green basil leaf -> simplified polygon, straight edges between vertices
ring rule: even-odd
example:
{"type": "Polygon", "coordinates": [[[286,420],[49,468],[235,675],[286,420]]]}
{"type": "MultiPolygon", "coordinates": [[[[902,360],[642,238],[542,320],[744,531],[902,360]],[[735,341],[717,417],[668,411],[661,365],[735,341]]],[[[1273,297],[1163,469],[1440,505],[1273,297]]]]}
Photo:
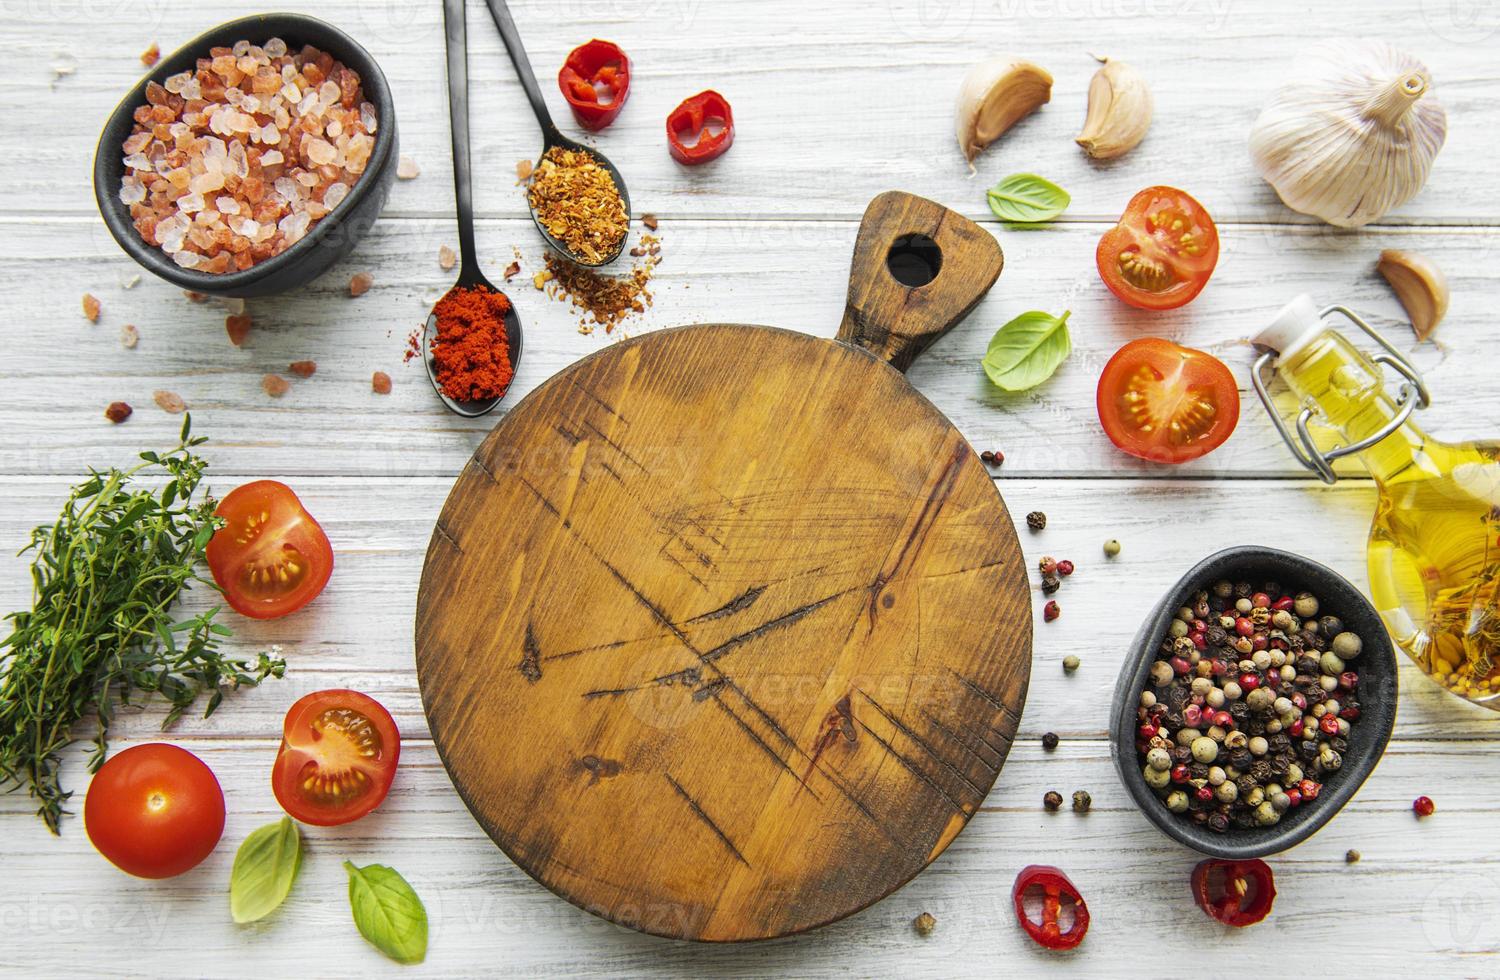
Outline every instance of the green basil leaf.
{"type": "Polygon", "coordinates": [[[296,823],[289,817],[283,817],[280,822],[263,826],[251,833],[240,846],[235,857],[230,883],[230,902],[232,918],[237,923],[255,922],[274,911],[285,899],[298,875],[302,862],[301,835],[296,823]]]}
{"type": "Polygon", "coordinates": [[[1035,174],[1019,173],[1008,176],[987,191],[987,200],[992,211],[1000,220],[1021,223],[1035,223],[1049,221],[1063,213],[1071,203],[1070,195],[1063,188],[1035,174]]]}
{"type": "Polygon", "coordinates": [[[364,938],[392,959],[402,963],[420,963],[425,957],[428,940],[428,921],[424,905],[413,889],[398,872],[386,866],[374,864],[360,868],[346,860],[343,865],[349,876],[349,896],[354,922],[364,938]]]}
{"type": "Polygon", "coordinates": [[[1029,389],[1048,379],[1071,352],[1071,341],[1067,326],[1070,310],[1057,317],[1039,311],[1028,311],[1002,326],[994,335],[981,364],[992,383],[1007,391],[1021,391],[1029,389]]]}

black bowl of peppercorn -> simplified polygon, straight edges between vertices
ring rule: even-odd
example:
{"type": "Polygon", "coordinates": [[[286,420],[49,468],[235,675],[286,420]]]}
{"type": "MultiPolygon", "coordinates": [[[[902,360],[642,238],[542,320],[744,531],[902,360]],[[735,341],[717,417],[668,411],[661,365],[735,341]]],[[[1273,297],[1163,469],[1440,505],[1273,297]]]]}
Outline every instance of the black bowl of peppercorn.
{"type": "Polygon", "coordinates": [[[1123,783],[1145,815],[1168,836],[1200,852],[1228,860],[1258,857],[1286,850],[1313,835],[1349,801],[1377,764],[1392,733],[1396,714],[1397,672],[1394,649],[1378,613],[1358,589],[1333,570],[1304,557],[1268,548],[1241,546],[1216,553],[1195,566],[1165,595],[1141,628],[1117,683],[1111,723],[1113,760],[1123,783]]]}

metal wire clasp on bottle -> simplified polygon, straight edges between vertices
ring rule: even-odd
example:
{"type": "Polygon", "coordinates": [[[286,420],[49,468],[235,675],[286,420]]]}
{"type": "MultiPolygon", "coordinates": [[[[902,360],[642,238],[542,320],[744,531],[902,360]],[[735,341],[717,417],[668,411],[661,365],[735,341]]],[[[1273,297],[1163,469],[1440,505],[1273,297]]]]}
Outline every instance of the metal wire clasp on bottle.
{"type": "Polygon", "coordinates": [[[1319,310],[1320,320],[1338,313],[1361,330],[1381,347],[1383,351],[1370,358],[1374,363],[1390,367],[1403,377],[1397,395],[1395,416],[1378,431],[1363,439],[1346,446],[1336,446],[1324,452],[1318,448],[1308,427],[1315,413],[1311,406],[1304,406],[1295,421],[1296,437],[1275,407],[1268,389],[1267,373],[1279,355],[1278,351],[1266,350],[1254,362],[1251,378],[1255,391],[1284,442],[1298,462],[1318,475],[1327,484],[1334,484],[1338,478],[1332,465],[1337,459],[1364,451],[1392,434],[1408,421],[1415,410],[1428,408],[1430,401],[1429,392],[1419,372],[1400,352],[1359,315],[1343,305],[1332,305],[1319,310]]]}

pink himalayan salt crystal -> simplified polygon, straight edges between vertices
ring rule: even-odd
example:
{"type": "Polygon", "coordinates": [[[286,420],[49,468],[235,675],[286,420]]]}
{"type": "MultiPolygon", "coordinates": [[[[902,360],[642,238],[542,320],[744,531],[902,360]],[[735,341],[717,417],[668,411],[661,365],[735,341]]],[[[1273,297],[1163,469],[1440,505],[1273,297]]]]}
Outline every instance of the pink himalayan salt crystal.
{"type": "Polygon", "coordinates": [[[373,276],[367,272],[360,272],[352,276],[349,282],[349,292],[352,297],[359,297],[369,290],[373,284],[373,276]]]}
{"type": "Polygon", "coordinates": [[[153,398],[158,407],[170,414],[180,414],[187,408],[186,404],[180,396],[173,392],[165,390],[156,390],[153,394],[153,398]]]}
{"type": "Polygon", "coordinates": [[[244,39],[229,47],[213,47],[191,69],[147,85],[145,104],[134,110],[135,128],[121,146],[127,168],[118,193],[142,238],[171,255],[179,266],[215,274],[245,269],[290,247],[342,202],[368,166],[378,122],[374,107],[364,100],[359,75],[311,46],[292,51],[282,39],[273,38],[258,46],[244,39]]]}
{"type": "Polygon", "coordinates": [[[456,255],[453,249],[446,245],[442,245],[439,251],[439,261],[440,267],[444,270],[451,270],[454,266],[456,262],[456,255]]]}
{"type": "Polygon", "coordinates": [[[101,304],[99,300],[90,293],[84,293],[82,297],[82,308],[83,314],[92,324],[98,321],[101,311],[101,304]]]}
{"type": "Polygon", "coordinates": [[[274,374],[265,374],[262,379],[262,386],[266,394],[274,398],[281,398],[290,388],[290,384],[286,379],[274,374]]]}
{"type": "Polygon", "coordinates": [[[375,371],[372,376],[372,391],[377,394],[389,394],[392,389],[392,379],[386,372],[380,371],[375,371]]]}
{"type": "Polygon", "coordinates": [[[420,168],[416,161],[409,157],[403,156],[399,159],[397,171],[397,178],[404,180],[411,180],[417,178],[420,174],[420,168]]]}
{"type": "Polygon", "coordinates": [[[135,348],[139,341],[139,332],[137,327],[131,324],[124,324],[121,329],[121,343],[126,348],[135,348]]]}

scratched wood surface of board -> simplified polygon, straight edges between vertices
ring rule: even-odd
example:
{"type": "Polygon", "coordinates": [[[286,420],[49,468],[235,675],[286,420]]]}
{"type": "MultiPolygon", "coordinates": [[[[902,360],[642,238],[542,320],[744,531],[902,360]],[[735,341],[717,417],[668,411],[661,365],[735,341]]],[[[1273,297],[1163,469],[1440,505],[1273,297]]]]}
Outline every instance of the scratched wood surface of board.
{"type": "Polygon", "coordinates": [[[522,867],[574,903],[620,923],[673,938],[744,941],[800,932],[857,911],[902,885],[948,847],[995,782],[1019,720],[1030,669],[1029,587],[1011,521],[984,466],[957,430],[896,371],[961,318],[1000,275],[1001,253],[988,232],[931,202],[892,192],[871,202],[857,239],[841,343],[778,328],[722,324],[661,331],[617,345],[562,371],[513,408],[475,453],[447,501],[431,541],[417,608],[417,667],[431,730],[459,793],[494,840],[522,867]],[[886,264],[918,234],[932,251],[918,286],[899,283],[886,264]]]}

